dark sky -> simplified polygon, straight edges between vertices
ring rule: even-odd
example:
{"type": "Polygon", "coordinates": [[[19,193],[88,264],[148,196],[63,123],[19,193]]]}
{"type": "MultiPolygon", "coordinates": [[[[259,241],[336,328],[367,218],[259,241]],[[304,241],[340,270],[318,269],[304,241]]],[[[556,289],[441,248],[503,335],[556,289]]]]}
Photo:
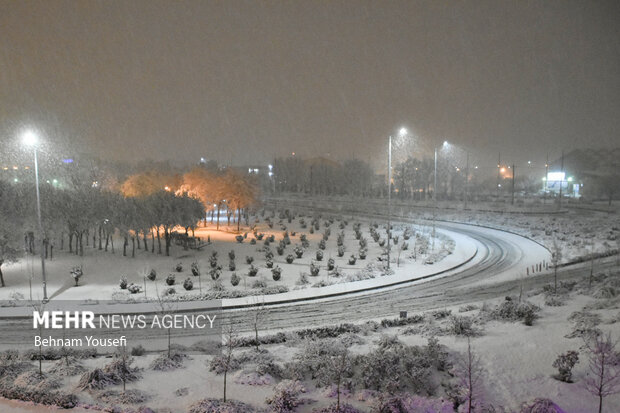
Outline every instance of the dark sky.
{"type": "Polygon", "coordinates": [[[403,125],[414,131],[420,143],[412,149],[429,148],[447,139],[480,154],[480,162],[492,163],[501,149],[503,158],[517,162],[542,161],[547,150],[554,158],[564,148],[617,146],[620,130],[620,9],[618,1],[370,1],[245,1],[104,1],[0,1],[0,138],[9,141],[24,124],[40,128],[49,142],[74,144],[78,149],[116,159],[152,158],[192,161],[204,156],[225,163],[260,163],[293,151],[302,156],[359,157],[382,165],[387,136],[403,125]]]}

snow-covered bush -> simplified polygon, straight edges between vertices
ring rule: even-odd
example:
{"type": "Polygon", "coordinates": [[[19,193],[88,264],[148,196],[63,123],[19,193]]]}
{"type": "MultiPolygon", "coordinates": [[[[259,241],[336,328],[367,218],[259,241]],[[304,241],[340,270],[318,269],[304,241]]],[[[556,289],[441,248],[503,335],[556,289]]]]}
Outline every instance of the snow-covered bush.
{"type": "Polygon", "coordinates": [[[324,250],[326,249],[326,243],[324,239],[322,239],[320,240],[318,245],[319,249],[324,250]]]}
{"type": "Polygon", "coordinates": [[[75,282],[75,286],[78,286],[79,282],[79,280],[83,275],[83,271],[81,266],[75,266],[71,269],[70,273],[75,282]]]}
{"type": "Polygon", "coordinates": [[[127,290],[132,294],[136,294],[140,292],[141,291],[141,287],[138,285],[131,283],[132,284],[128,285],[127,290]]]}
{"type": "Polygon", "coordinates": [[[265,264],[267,268],[273,268],[273,260],[271,258],[267,258],[265,264]]]}
{"type": "Polygon", "coordinates": [[[175,269],[178,272],[182,272],[183,270],[183,266],[181,262],[180,262],[176,264],[175,269]]]}
{"type": "Polygon", "coordinates": [[[191,271],[193,276],[200,276],[200,270],[197,262],[192,262],[191,267],[191,271]]]}
{"type": "Polygon", "coordinates": [[[126,277],[124,276],[123,275],[120,279],[120,288],[123,289],[127,289],[128,285],[128,281],[126,277]]]}
{"type": "Polygon", "coordinates": [[[166,278],[165,283],[170,286],[175,284],[175,280],[176,278],[174,274],[169,274],[166,278]]]}
{"type": "Polygon", "coordinates": [[[297,258],[302,258],[304,251],[300,246],[296,246],[293,250],[297,258]]]}
{"type": "Polygon", "coordinates": [[[220,399],[203,399],[191,405],[189,409],[189,413],[255,413],[256,409],[252,406],[235,400],[228,400],[225,402],[220,399]]]}
{"type": "Polygon", "coordinates": [[[193,289],[193,283],[191,279],[189,278],[188,278],[184,280],[183,285],[184,289],[188,291],[193,289]]]}
{"type": "Polygon", "coordinates": [[[319,275],[320,268],[313,262],[310,265],[310,275],[315,277],[319,275]]]}
{"type": "Polygon", "coordinates": [[[571,350],[563,354],[560,354],[557,358],[553,363],[553,367],[558,368],[558,373],[555,377],[560,380],[568,383],[572,382],[572,370],[575,365],[579,359],[579,352],[571,350]]]}
{"type": "Polygon", "coordinates": [[[153,281],[157,278],[156,277],[157,274],[155,269],[151,269],[148,274],[147,276],[148,280],[153,281]]]}
{"type": "Polygon", "coordinates": [[[338,257],[343,257],[345,252],[345,247],[341,245],[342,246],[338,246],[337,253],[338,257]]]}
{"type": "Polygon", "coordinates": [[[521,407],[520,413],[566,413],[559,406],[549,399],[538,398],[531,402],[524,403],[521,407]]]}
{"type": "Polygon", "coordinates": [[[237,235],[235,238],[238,243],[243,243],[244,239],[245,238],[241,235],[237,235]]]}
{"type": "Polygon", "coordinates": [[[247,275],[251,277],[255,277],[258,273],[258,271],[259,269],[252,264],[251,264],[248,270],[248,274],[247,275]]]}
{"type": "Polygon", "coordinates": [[[219,266],[215,267],[217,268],[212,268],[209,272],[209,274],[213,281],[218,280],[221,275],[221,267],[219,266]]]}
{"type": "Polygon", "coordinates": [[[334,270],[335,266],[335,260],[333,258],[329,258],[327,262],[327,267],[328,271],[330,271],[334,270]]]}
{"type": "Polygon", "coordinates": [[[273,279],[275,281],[279,281],[281,277],[281,275],[282,269],[278,266],[277,266],[271,270],[273,279]]]}
{"type": "Polygon", "coordinates": [[[231,275],[231,283],[233,286],[237,286],[238,285],[240,281],[240,278],[235,271],[231,275]]]}
{"type": "Polygon", "coordinates": [[[322,250],[318,250],[316,253],[316,260],[318,261],[322,261],[322,260],[324,256],[324,254],[322,250]]]}
{"type": "Polygon", "coordinates": [[[252,264],[254,261],[254,257],[252,256],[246,256],[246,263],[248,264],[252,264]]]}
{"type": "Polygon", "coordinates": [[[283,380],[274,387],[274,394],[270,397],[266,399],[266,402],[274,413],[291,413],[296,411],[296,409],[302,402],[299,396],[307,391],[300,381],[292,380],[283,380]]]}
{"type": "Polygon", "coordinates": [[[288,254],[286,257],[286,262],[289,264],[293,263],[294,259],[294,256],[292,254],[288,254]]]}
{"type": "Polygon", "coordinates": [[[355,265],[357,258],[356,259],[355,255],[351,255],[349,258],[348,263],[351,265],[355,265]]]}

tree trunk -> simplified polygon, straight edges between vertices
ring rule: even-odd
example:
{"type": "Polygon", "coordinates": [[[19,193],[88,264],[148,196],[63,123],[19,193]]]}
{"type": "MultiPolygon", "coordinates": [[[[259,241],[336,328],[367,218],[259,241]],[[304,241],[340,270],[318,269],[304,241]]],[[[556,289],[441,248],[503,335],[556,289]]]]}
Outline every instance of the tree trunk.
{"type": "Polygon", "coordinates": [[[0,287],[5,287],[5,284],[3,276],[2,270],[1,268],[4,262],[4,260],[0,260],[0,287]]]}
{"type": "Polygon", "coordinates": [[[73,241],[73,233],[71,232],[69,232],[69,253],[73,253],[72,243],[73,241]]]}
{"type": "Polygon", "coordinates": [[[154,253],[155,249],[155,235],[151,228],[151,238],[152,236],[151,243],[152,241],[151,248],[151,253],[154,253]]]}
{"type": "Polygon", "coordinates": [[[132,243],[132,258],[135,258],[135,248],[136,250],[135,243],[135,237],[133,236],[131,237],[132,243]]]}
{"type": "Polygon", "coordinates": [[[240,230],[240,227],[241,211],[239,206],[237,209],[237,232],[241,231],[240,230]]]}
{"type": "Polygon", "coordinates": [[[53,260],[53,251],[54,245],[52,245],[54,244],[50,245],[50,260],[53,260]]]}
{"type": "Polygon", "coordinates": [[[106,231],[106,240],[105,247],[104,251],[106,252],[108,251],[108,247],[110,238],[109,234],[106,231]]]}
{"type": "Polygon", "coordinates": [[[79,255],[82,256],[84,255],[84,251],[83,238],[84,233],[82,232],[80,232],[79,241],[79,255]]]}
{"type": "Polygon", "coordinates": [[[217,211],[217,215],[216,230],[219,230],[220,218],[220,205],[218,202],[217,211]]]}
{"type": "Polygon", "coordinates": [[[168,228],[165,228],[165,232],[164,236],[165,240],[165,246],[166,256],[169,256],[170,254],[170,237],[171,239],[170,233],[168,228]]]}
{"type": "Polygon", "coordinates": [[[64,248],[64,232],[61,232],[60,240],[61,244],[60,249],[63,250],[64,248]]]}
{"type": "Polygon", "coordinates": [[[98,231],[99,238],[98,249],[101,250],[102,250],[102,228],[103,227],[99,226],[98,231]]]}
{"type": "Polygon", "coordinates": [[[147,234],[143,232],[143,237],[144,249],[146,253],[148,251],[147,238],[147,234]]]}
{"type": "Polygon", "coordinates": [[[126,254],[126,249],[128,245],[128,237],[126,236],[124,237],[123,250],[123,254],[122,254],[125,258],[126,254]]]}
{"type": "Polygon", "coordinates": [[[161,239],[160,234],[160,230],[158,226],[157,228],[157,232],[158,250],[158,254],[161,255],[162,253],[161,239]]]}

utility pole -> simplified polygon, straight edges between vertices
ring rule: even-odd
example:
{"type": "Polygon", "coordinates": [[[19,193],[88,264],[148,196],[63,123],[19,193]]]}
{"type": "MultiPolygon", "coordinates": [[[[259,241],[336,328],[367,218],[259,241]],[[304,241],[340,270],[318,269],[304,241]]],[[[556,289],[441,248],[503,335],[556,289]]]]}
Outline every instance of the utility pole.
{"type": "Polygon", "coordinates": [[[499,195],[500,179],[501,159],[501,152],[499,152],[498,155],[497,174],[496,193],[497,200],[499,200],[499,195]]]}
{"type": "Polygon", "coordinates": [[[512,190],[511,201],[511,205],[514,205],[514,200],[515,186],[515,182],[516,168],[514,164],[512,166],[512,190]]]}
{"type": "Polygon", "coordinates": [[[465,204],[464,208],[466,211],[467,207],[468,199],[469,175],[469,153],[467,150],[466,155],[467,153],[466,162],[466,173],[465,192],[465,204]]]}
{"type": "Polygon", "coordinates": [[[559,196],[558,211],[561,210],[562,200],[562,188],[564,180],[564,175],[563,177],[564,169],[564,151],[562,151],[561,160],[561,172],[562,172],[560,184],[559,196]]]}
{"type": "Polygon", "coordinates": [[[433,197],[433,201],[434,205],[433,210],[433,222],[432,245],[432,251],[434,251],[434,245],[436,228],[436,224],[437,202],[436,196],[437,188],[437,147],[434,150],[434,178],[433,197]]]}
{"type": "Polygon", "coordinates": [[[391,166],[392,136],[390,136],[388,143],[388,209],[387,232],[387,269],[390,270],[390,243],[391,233],[390,231],[391,223],[391,166]]]}
{"type": "Polygon", "coordinates": [[[546,157],[545,172],[543,194],[543,204],[546,204],[546,197],[548,186],[548,181],[547,183],[548,176],[549,158],[549,154],[548,152],[546,157]]]}

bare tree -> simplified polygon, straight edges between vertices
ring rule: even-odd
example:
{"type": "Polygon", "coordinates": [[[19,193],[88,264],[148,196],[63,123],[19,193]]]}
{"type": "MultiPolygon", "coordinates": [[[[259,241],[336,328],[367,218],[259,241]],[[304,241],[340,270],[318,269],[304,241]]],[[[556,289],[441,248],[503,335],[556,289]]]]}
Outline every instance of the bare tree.
{"type": "Polygon", "coordinates": [[[481,403],[482,391],[482,383],[483,371],[479,357],[473,352],[469,335],[467,338],[467,353],[461,359],[457,361],[456,370],[456,374],[459,380],[459,384],[461,391],[461,395],[462,399],[466,405],[466,413],[472,413],[475,409],[475,407],[481,403]]]}
{"type": "Polygon", "coordinates": [[[561,247],[557,241],[557,240],[554,236],[553,240],[552,251],[552,258],[551,258],[554,269],[554,292],[557,292],[557,274],[558,266],[562,258],[562,254],[561,247]]]}
{"type": "MultiPolygon", "coordinates": [[[[163,317],[175,313],[176,307],[175,303],[172,302],[165,299],[163,295],[158,292],[157,288],[157,284],[155,284],[156,288],[156,304],[160,314],[163,317]]],[[[171,356],[171,329],[170,325],[167,329],[167,334],[168,342],[167,355],[170,360],[171,356]]]]}
{"type": "Polygon", "coordinates": [[[227,374],[231,366],[233,351],[237,344],[237,335],[235,331],[235,327],[233,322],[231,321],[227,328],[225,338],[224,346],[223,365],[222,364],[224,376],[223,401],[226,402],[227,380],[227,374]]]}
{"type": "Polygon", "coordinates": [[[603,399],[607,396],[620,392],[620,358],[616,351],[617,341],[613,341],[610,334],[606,336],[599,335],[591,339],[585,344],[590,354],[589,363],[590,374],[583,384],[586,390],[599,398],[599,407],[598,412],[602,413],[603,399]]]}
{"type": "Polygon", "coordinates": [[[340,404],[341,388],[343,379],[352,373],[352,364],[350,354],[348,348],[340,342],[340,345],[337,349],[336,353],[331,357],[328,363],[329,374],[332,380],[336,382],[337,398],[337,411],[340,411],[340,404]]]}
{"type": "Polygon", "coordinates": [[[264,321],[269,312],[269,309],[265,307],[264,301],[255,305],[252,310],[252,315],[251,321],[252,327],[255,333],[255,344],[256,350],[258,353],[260,344],[259,337],[259,328],[260,324],[264,321]]]}

